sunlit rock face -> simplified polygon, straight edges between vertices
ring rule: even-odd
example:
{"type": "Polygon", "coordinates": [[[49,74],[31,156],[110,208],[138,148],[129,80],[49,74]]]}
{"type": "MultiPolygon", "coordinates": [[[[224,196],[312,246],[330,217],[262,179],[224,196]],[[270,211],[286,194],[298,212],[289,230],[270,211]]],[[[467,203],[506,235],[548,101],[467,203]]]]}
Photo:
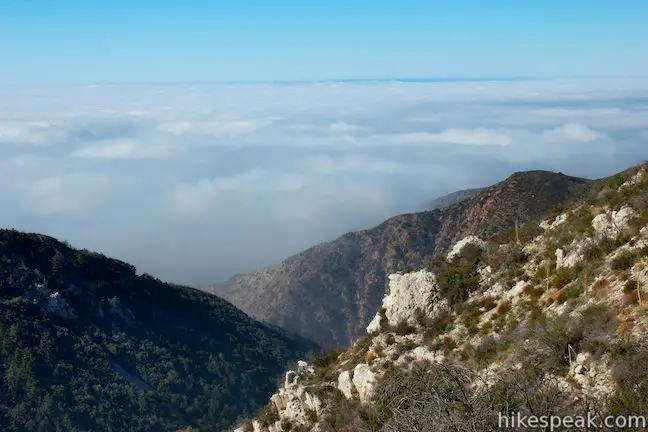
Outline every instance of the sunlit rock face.
{"type": "Polygon", "coordinates": [[[633,208],[626,206],[617,211],[609,211],[596,216],[592,221],[592,226],[595,232],[598,237],[614,238],[630,229],[629,223],[632,219],[637,216],[637,212],[633,208]]]}
{"type": "Polygon", "coordinates": [[[376,315],[367,328],[368,333],[374,333],[380,330],[382,325],[395,326],[402,322],[406,322],[411,325],[416,325],[415,312],[417,309],[429,316],[432,311],[433,307],[437,300],[436,289],[436,279],[433,273],[426,270],[419,271],[405,274],[393,274],[389,276],[389,292],[383,299],[382,306],[384,309],[384,317],[380,312],[376,315]],[[386,323],[382,321],[386,319],[386,323]]]}

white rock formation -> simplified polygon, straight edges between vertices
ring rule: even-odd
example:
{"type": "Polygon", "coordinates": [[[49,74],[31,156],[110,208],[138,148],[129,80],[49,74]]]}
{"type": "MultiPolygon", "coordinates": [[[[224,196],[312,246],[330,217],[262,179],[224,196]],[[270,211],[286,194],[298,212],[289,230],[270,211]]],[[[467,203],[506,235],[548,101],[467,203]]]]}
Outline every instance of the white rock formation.
{"type": "MultiPolygon", "coordinates": [[[[424,346],[418,346],[412,350],[408,353],[411,358],[413,362],[422,362],[426,361],[431,362],[443,362],[444,358],[442,354],[431,351],[428,347],[424,346]]],[[[404,356],[396,362],[396,364],[405,363],[401,360],[405,358],[404,356]]]]}
{"type": "Polygon", "coordinates": [[[352,391],[354,387],[351,377],[351,371],[343,371],[338,377],[338,384],[337,388],[342,392],[347,399],[351,399],[353,395],[352,391]]]}
{"type": "Polygon", "coordinates": [[[611,373],[612,368],[610,362],[609,354],[604,355],[599,359],[594,359],[590,353],[579,353],[574,360],[571,369],[574,380],[579,383],[581,393],[589,398],[603,399],[613,395],[616,387],[616,385],[611,373]]]}
{"type": "Polygon", "coordinates": [[[563,262],[563,267],[571,268],[584,261],[585,259],[585,253],[589,247],[590,247],[596,242],[589,237],[574,240],[569,247],[569,251],[563,262]]]}
{"type": "Polygon", "coordinates": [[[550,222],[545,220],[540,223],[540,228],[547,230],[553,229],[567,221],[567,215],[568,214],[564,213],[555,218],[554,220],[550,222]]]}
{"type": "Polygon", "coordinates": [[[304,425],[310,423],[310,412],[314,412],[316,415],[320,415],[323,405],[319,397],[312,393],[312,389],[304,384],[306,376],[314,374],[314,367],[304,362],[298,362],[297,371],[290,371],[286,372],[283,388],[282,386],[278,392],[271,396],[271,402],[278,414],[280,420],[274,425],[270,425],[267,429],[260,425],[256,426],[253,424],[255,431],[266,432],[281,431],[281,420],[287,420],[294,424],[304,425]]]}
{"type": "Polygon", "coordinates": [[[359,398],[361,403],[367,403],[373,395],[376,375],[371,370],[368,364],[363,363],[357,365],[354,370],[352,381],[358,392],[359,398]]]}
{"type": "Polygon", "coordinates": [[[337,388],[342,392],[347,399],[352,399],[354,396],[354,389],[357,393],[361,403],[366,403],[370,401],[374,393],[376,375],[371,369],[369,365],[365,363],[360,363],[351,371],[343,371],[338,377],[338,384],[337,388]]]}
{"type": "MultiPolygon", "coordinates": [[[[420,309],[423,313],[427,314],[431,313],[436,299],[436,280],[434,274],[425,270],[404,274],[393,274],[389,276],[389,292],[383,299],[382,306],[385,310],[385,315],[388,325],[395,326],[404,321],[411,325],[416,325],[415,313],[416,309],[420,309]]],[[[378,312],[367,328],[368,333],[375,333],[380,330],[382,317],[378,312]]]]}
{"type": "Polygon", "coordinates": [[[310,375],[314,374],[315,371],[313,366],[312,365],[308,365],[307,362],[301,360],[299,361],[298,362],[298,368],[297,373],[301,375],[309,374],[310,375]]]}
{"type": "Polygon", "coordinates": [[[555,250],[556,262],[556,270],[560,269],[564,264],[564,253],[563,249],[559,248],[555,250]]]}
{"type": "Polygon", "coordinates": [[[628,229],[630,220],[637,215],[636,211],[628,206],[626,206],[617,211],[607,212],[596,216],[592,222],[592,226],[598,237],[614,238],[628,229]]]}
{"type": "Polygon", "coordinates": [[[474,236],[469,236],[464,238],[455,244],[450,252],[448,253],[447,258],[448,261],[452,261],[456,256],[460,255],[462,251],[466,246],[471,245],[477,246],[481,249],[485,249],[487,245],[486,246],[486,242],[485,242],[478,237],[474,236]]]}
{"type": "Polygon", "coordinates": [[[646,169],[642,168],[633,176],[627,180],[624,184],[621,185],[620,190],[630,187],[639,183],[643,180],[643,178],[646,173],[646,169]]]}

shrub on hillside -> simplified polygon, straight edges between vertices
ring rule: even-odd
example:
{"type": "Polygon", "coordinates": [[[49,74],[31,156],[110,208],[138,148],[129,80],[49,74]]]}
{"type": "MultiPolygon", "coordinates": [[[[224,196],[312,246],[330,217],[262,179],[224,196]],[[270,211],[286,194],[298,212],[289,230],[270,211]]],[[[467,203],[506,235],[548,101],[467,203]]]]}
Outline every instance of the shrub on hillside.
{"type": "Polygon", "coordinates": [[[611,262],[611,268],[616,271],[620,271],[629,269],[633,266],[635,262],[637,257],[637,253],[630,251],[626,250],[619,253],[611,262]]]}
{"type": "Polygon", "coordinates": [[[489,248],[488,263],[494,270],[506,270],[513,272],[518,269],[527,261],[528,257],[526,253],[522,249],[522,248],[516,245],[509,245],[502,247],[493,247],[489,248]]]}
{"type": "Polygon", "coordinates": [[[620,187],[622,185],[627,181],[628,177],[626,173],[618,173],[608,180],[607,184],[611,187],[616,188],[620,187]]]}
{"type": "Polygon", "coordinates": [[[581,270],[580,268],[574,268],[562,267],[554,273],[551,281],[551,285],[558,290],[562,289],[577,278],[581,270]]]}
{"type": "Polygon", "coordinates": [[[484,252],[482,248],[476,245],[472,244],[466,244],[461,250],[461,252],[452,259],[452,264],[456,266],[461,266],[471,268],[475,267],[483,260],[484,252]]]}
{"type": "Polygon", "coordinates": [[[402,336],[412,334],[416,332],[416,328],[408,323],[407,321],[403,320],[391,329],[391,331],[397,335],[401,335],[402,336]]]}
{"type": "Polygon", "coordinates": [[[450,305],[455,306],[460,304],[467,300],[470,293],[479,287],[479,275],[474,269],[464,266],[450,266],[443,269],[439,274],[437,282],[440,294],[443,298],[447,299],[450,305]]]}

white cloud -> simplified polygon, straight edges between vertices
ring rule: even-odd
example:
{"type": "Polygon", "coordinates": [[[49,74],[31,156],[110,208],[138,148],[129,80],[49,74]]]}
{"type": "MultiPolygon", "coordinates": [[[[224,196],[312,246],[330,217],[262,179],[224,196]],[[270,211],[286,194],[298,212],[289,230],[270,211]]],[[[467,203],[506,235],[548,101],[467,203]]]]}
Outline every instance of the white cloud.
{"type": "Polygon", "coordinates": [[[489,145],[504,146],[511,144],[511,139],[508,131],[501,129],[489,129],[481,128],[473,129],[451,128],[437,133],[425,132],[418,132],[397,134],[389,137],[389,141],[398,144],[435,143],[444,143],[483,146],[489,145]]]}
{"type": "Polygon", "coordinates": [[[37,146],[42,145],[52,145],[57,144],[65,140],[68,136],[65,126],[46,121],[14,122],[2,122],[0,117],[0,144],[14,144],[33,145],[37,146]]]}
{"type": "Polygon", "coordinates": [[[311,157],[304,161],[304,166],[310,173],[327,175],[343,172],[359,173],[398,174],[408,174],[419,168],[414,164],[407,164],[389,160],[376,158],[361,154],[351,154],[338,158],[325,154],[311,157]]]}
{"type": "Polygon", "coordinates": [[[232,193],[242,194],[248,192],[261,192],[270,185],[267,182],[268,178],[268,174],[264,169],[255,169],[236,175],[224,177],[204,178],[192,183],[184,182],[176,186],[172,192],[172,198],[179,213],[188,216],[198,216],[204,213],[213,203],[217,199],[225,194],[232,193]]]}
{"type": "Polygon", "coordinates": [[[170,133],[175,136],[198,135],[203,135],[215,137],[237,138],[245,136],[261,129],[266,125],[267,121],[241,120],[217,120],[213,121],[184,121],[165,123],[160,125],[159,129],[170,133]]]}
{"type": "Polygon", "coordinates": [[[160,145],[151,145],[144,142],[129,138],[122,138],[111,140],[104,140],[94,143],[87,147],[83,147],[75,150],[69,156],[75,158],[104,159],[138,159],[161,158],[166,157],[171,155],[171,150],[169,147],[160,145]]]}
{"type": "Polygon", "coordinates": [[[250,268],[276,262],[284,256],[351,229],[367,227],[395,213],[416,210],[440,193],[492,183],[519,169],[553,169],[576,175],[603,176],[645,158],[646,126],[648,122],[648,80],[626,79],[612,82],[608,80],[560,80],[464,83],[262,85],[85,87],[29,89],[0,88],[0,199],[11,204],[0,209],[4,224],[58,235],[80,246],[95,247],[143,266],[143,270],[171,279],[191,273],[191,281],[213,281],[250,268]]]}
{"type": "Polygon", "coordinates": [[[584,125],[575,123],[569,123],[559,127],[549,130],[543,132],[543,136],[550,141],[559,142],[588,142],[600,140],[606,138],[606,135],[596,131],[584,125]]]}
{"type": "Polygon", "coordinates": [[[26,210],[40,216],[52,216],[57,215],[77,216],[105,208],[110,201],[119,195],[122,185],[119,179],[113,178],[100,174],[96,175],[90,174],[69,174],[65,175],[44,177],[32,182],[23,182],[18,185],[21,190],[21,198],[26,210]]]}

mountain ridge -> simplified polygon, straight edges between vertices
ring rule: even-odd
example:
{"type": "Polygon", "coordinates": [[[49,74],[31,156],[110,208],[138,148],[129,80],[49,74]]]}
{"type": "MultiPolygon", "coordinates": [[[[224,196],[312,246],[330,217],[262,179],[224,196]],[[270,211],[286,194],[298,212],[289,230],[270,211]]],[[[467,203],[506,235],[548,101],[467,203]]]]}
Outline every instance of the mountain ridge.
{"type": "Polygon", "coordinates": [[[462,237],[472,234],[488,236],[539,217],[584,190],[589,180],[541,170],[514,173],[508,178],[446,208],[399,215],[393,217],[372,228],[347,233],[332,241],[319,244],[286,259],[277,265],[232,278],[228,282],[213,286],[213,292],[229,300],[247,313],[263,321],[271,322],[295,332],[326,347],[345,346],[362,333],[384,293],[388,275],[398,270],[422,266],[425,256],[442,253],[462,237]]]}
{"type": "Polygon", "coordinates": [[[484,188],[472,188],[470,189],[459,190],[436,198],[429,203],[427,207],[427,210],[443,209],[451,205],[469,198],[477,193],[484,188]]]}
{"type": "Polygon", "coordinates": [[[528,428],[512,419],[532,419],[542,429],[542,422],[552,416],[552,430],[647,430],[648,421],[642,414],[648,411],[648,372],[639,366],[648,360],[646,290],[648,286],[648,163],[589,184],[585,191],[562,208],[551,211],[538,221],[530,222],[486,239],[468,235],[453,245],[450,252],[426,263],[426,268],[392,274],[389,278],[389,288],[366,332],[347,349],[330,351],[327,355],[299,362],[285,374],[285,379],[263,410],[240,426],[234,432],[410,432],[471,432],[524,429],[536,430],[529,420],[528,428]],[[571,418],[571,423],[554,424],[553,420],[571,418]]]}

